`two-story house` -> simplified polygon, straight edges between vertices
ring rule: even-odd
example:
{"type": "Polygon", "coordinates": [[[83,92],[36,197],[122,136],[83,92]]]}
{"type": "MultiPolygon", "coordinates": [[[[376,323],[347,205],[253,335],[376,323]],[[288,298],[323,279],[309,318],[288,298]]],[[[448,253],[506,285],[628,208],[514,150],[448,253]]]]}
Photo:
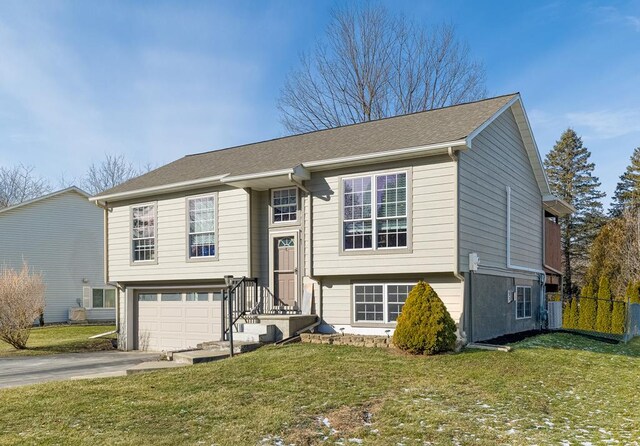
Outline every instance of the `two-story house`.
{"type": "MultiPolygon", "coordinates": [[[[229,277],[256,277],[262,301],[252,309],[260,322],[277,324],[276,319],[312,321],[318,319],[317,331],[371,334],[391,333],[410,288],[420,279],[432,284],[458,325],[460,336],[470,342],[541,327],[545,287],[560,284],[559,244],[552,219],[572,211],[571,207],[552,195],[519,93],[486,100],[187,156],[91,198],[105,209],[107,250],[105,266],[107,281],[119,288],[118,312],[121,347],[127,349],[173,350],[193,347],[200,342],[220,339],[223,331],[222,302],[229,277]]],[[[284,329],[280,336],[293,334],[284,329]]]]}
{"type": "Polygon", "coordinates": [[[70,308],[85,307],[85,315],[88,321],[113,321],[115,317],[116,287],[105,286],[103,272],[103,226],[103,213],[88,200],[89,194],[75,187],[70,187],[0,210],[0,268],[21,269],[25,262],[33,272],[41,274],[45,285],[45,307],[43,317],[45,323],[59,323],[68,321],[70,308]]]}

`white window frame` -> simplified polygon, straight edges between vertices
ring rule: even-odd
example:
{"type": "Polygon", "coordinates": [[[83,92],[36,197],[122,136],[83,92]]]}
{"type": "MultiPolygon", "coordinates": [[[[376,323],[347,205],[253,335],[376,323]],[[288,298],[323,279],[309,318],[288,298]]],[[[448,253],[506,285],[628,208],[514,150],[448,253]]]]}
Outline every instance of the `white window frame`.
{"type": "Polygon", "coordinates": [[[284,187],[282,188],[271,189],[270,196],[270,206],[271,214],[270,218],[271,224],[280,226],[287,225],[298,224],[300,216],[300,196],[298,187],[284,187]],[[296,201],[295,205],[296,209],[296,220],[279,221],[275,221],[275,213],[274,196],[276,192],[281,191],[287,190],[295,190],[296,201]]]}
{"type": "Polygon", "coordinates": [[[520,286],[516,286],[515,300],[515,316],[517,320],[530,319],[532,318],[533,303],[532,294],[532,286],[524,286],[518,285],[520,286]],[[519,291],[521,289],[524,290],[522,296],[523,312],[523,316],[521,317],[518,316],[519,291]],[[527,288],[529,291],[529,314],[527,317],[527,310],[526,303],[527,305],[526,297],[526,293],[527,288]]]}
{"type": "Polygon", "coordinates": [[[105,287],[91,287],[91,309],[115,309],[115,303],[118,298],[117,293],[115,288],[105,287]],[[95,306],[94,302],[94,298],[93,294],[95,290],[102,290],[102,306],[95,306]],[[114,291],[114,306],[106,306],[106,298],[105,291],[110,290],[114,291]]]}
{"type": "Polygon", "coordinates": [[[195,262],[217,260],[219,256],[218,229],[218,197],[215,193],[213,194],[190,196],[186,197],[185,211],[186,231],[186,255],[187,261],[191,261],[195,262]],[[213,199],[213,239],[215,254],[212,256],[191,256],[191,235],[204,234],[208,234],[212,231],[198,232],[191,233],[190,228],[190,201],[201,199],[206,199],[209,198],[213,199]]]}
{"type": "Polygon", "coordinates": [[[143,203],[130,206],[130,258],[131,264],[156,264],[158,257],[158,221],[157,202],[152,202],[148,203],[143,203]],[[154,236],[152,237],[134,238],[134,209],[149,207],[153,208],[154,228],[154,236]],[[134,241],[139,240],[148,240],[153,238],[153,259],[143,260],[135,260],[135,252],[134,241]]]}
{"type": "Polygon", "coordinates": [[[417,282],[387,282],[369,283],[359,282],[352,284],[352,296],[351,300],[352,306],[352,321],[353,325],[391,325],[395,326],[398,321],[389,321],[389,311],[388,288],[391,286],[406,286],[410,287],[407,296],[411,290],[415,286],[417,282]],[[383,286],[383,320],[379,321],[357,320],[356,301],[356,287],[361,287],[364,286],[383,286]]]}
{"type": "Polygon", "coordinates": [[[411,245],[410,227],[411,223],[410,212],[411,207],[410,196],[411,191],[410,187],[411,175],[408,170],[394,170],[394,171],[371,173],[372,174],[347,176],[340,178],[340,200],[341,204],[340,208],[340,232],[341,236],[340,245],[340,251],[344,253],[359,252],[377,252],[399,250],[406,250],[410,249],[411,245]],[[398,175],[404,173],[406,181],[405,191],[406,189],[405,212],[404,216],[384,217],[378,217],[377,212],[378,199],[377,198],[377,179],[382,176],[398,175]],[[364,178],[371,178],[371,215],[369,218],[355,219],[345,219],[345,181],[364,178]],[[401,218],[406,219],[407,228],[406,231],[406,246],[384,247],[379,247],[377,238],[378,220],[400,219],[401,218]],[[345,248],[345,223],[357,221],[371,221],[372,225],[372,244],[371,248],[345,248]]]}

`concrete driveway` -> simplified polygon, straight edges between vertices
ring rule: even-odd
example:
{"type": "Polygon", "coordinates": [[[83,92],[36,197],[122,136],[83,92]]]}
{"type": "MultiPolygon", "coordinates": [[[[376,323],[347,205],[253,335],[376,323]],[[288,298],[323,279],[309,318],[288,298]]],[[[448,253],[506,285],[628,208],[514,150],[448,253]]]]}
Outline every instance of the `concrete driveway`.
{"type": "Polygon", "coordinates": [[[0,358],[0,388],[13,387],[51,381],[88,378],[94,378],[125,375],[127,369],[142,362],[155,360],[160,356],[156,353],[108,351],[102,352],[78,353],[33,357],[0,358]]]}

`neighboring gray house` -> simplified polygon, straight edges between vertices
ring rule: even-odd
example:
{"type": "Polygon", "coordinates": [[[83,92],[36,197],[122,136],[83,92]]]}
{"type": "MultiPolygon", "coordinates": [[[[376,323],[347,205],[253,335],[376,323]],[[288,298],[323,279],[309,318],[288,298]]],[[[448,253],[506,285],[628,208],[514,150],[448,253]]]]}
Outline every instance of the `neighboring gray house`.
{"type": "Polygon", "coordinates": [[[115,289],[104,285],[104,271],[103,212],[87,199],[89,195],[74,186],[39,198],[0,210],[0,266],[20,269],[25,261],[33,271],[42,273],[46,287],[44,319],[46,323],[67,322],[69,308],[83,305],[87,310],[87,320],[115,320],[115,289]]]}
{"type": "Polygon", "coordinates": [[[457,323],[462,338],[473,341],[540,327],[545,288],[560,285],[559,241],[555,219],[572,211],[572,207],[552,196],[519,93],[486,100],[188,156],[132,180],[92,198],[107,210],[107,281],[118,285],[120,346],[125,349],[173,350],[194,347],[200,342],[220,339],[225,329],[221,299],[226,289],[225,276],[257,278],[257,286],[236,296],[235,306],[255,316],[236,337],[242,340],[252,333],[264,333],[256,324],[276,326],[277,335],[285,337],[318,319],[317,331],[370,334],[390,334],[409,290],[420,279],[432,284],[457,323]]]}

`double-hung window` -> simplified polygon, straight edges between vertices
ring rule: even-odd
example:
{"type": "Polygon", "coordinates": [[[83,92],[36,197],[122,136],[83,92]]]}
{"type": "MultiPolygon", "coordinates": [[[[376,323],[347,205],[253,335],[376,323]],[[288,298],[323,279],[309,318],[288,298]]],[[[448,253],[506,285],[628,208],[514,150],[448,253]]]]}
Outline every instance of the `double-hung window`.
{"type": "Polygon", "coordinates": [[[532,318],[532,310],[531,287],[529,286],[516,286],[516,319],[532,318]]]}
{"type": "Polygon", "coordinates": [[[343,247],[344,251],[353,250],[374,250],[392,248],[403,248],[408,246],[407,211],[407,173],[403,172],[380,174],[343,179],[343,247]]]}
{"type": "Polygon", "coordinates": [[[354,304],[354,322],[359,323],[395,323],[400,313],[408,295],[414,285],[412,284],[356,284],[353,286],[354,304]]]}
{"type": "Polygon", "coordinates": [[[216,256],[215,231],[215,196],[188,198],[188,230],[189,258],[205,258],[216,256]]]}
{"type": "Polygon", "coordinates": [[[297,221],[297,204],[298,198],[297,188],[287,188],[285,189],[277,189],[272,191],[272,199],[273,223],[278,223],[293,222],[297,221]]]}
{"type": "Polygon", "coordinates": [[[137,206],[132,208],[132,257],[134,262],[153,261],[156,257],[156,218],[155,205],[149,205],[137,206]]]}
{"type": "Polygon", "coordinates": [[[112,288],[92,288],[92,308],[115,308],[116,290],[112,288]]]}

